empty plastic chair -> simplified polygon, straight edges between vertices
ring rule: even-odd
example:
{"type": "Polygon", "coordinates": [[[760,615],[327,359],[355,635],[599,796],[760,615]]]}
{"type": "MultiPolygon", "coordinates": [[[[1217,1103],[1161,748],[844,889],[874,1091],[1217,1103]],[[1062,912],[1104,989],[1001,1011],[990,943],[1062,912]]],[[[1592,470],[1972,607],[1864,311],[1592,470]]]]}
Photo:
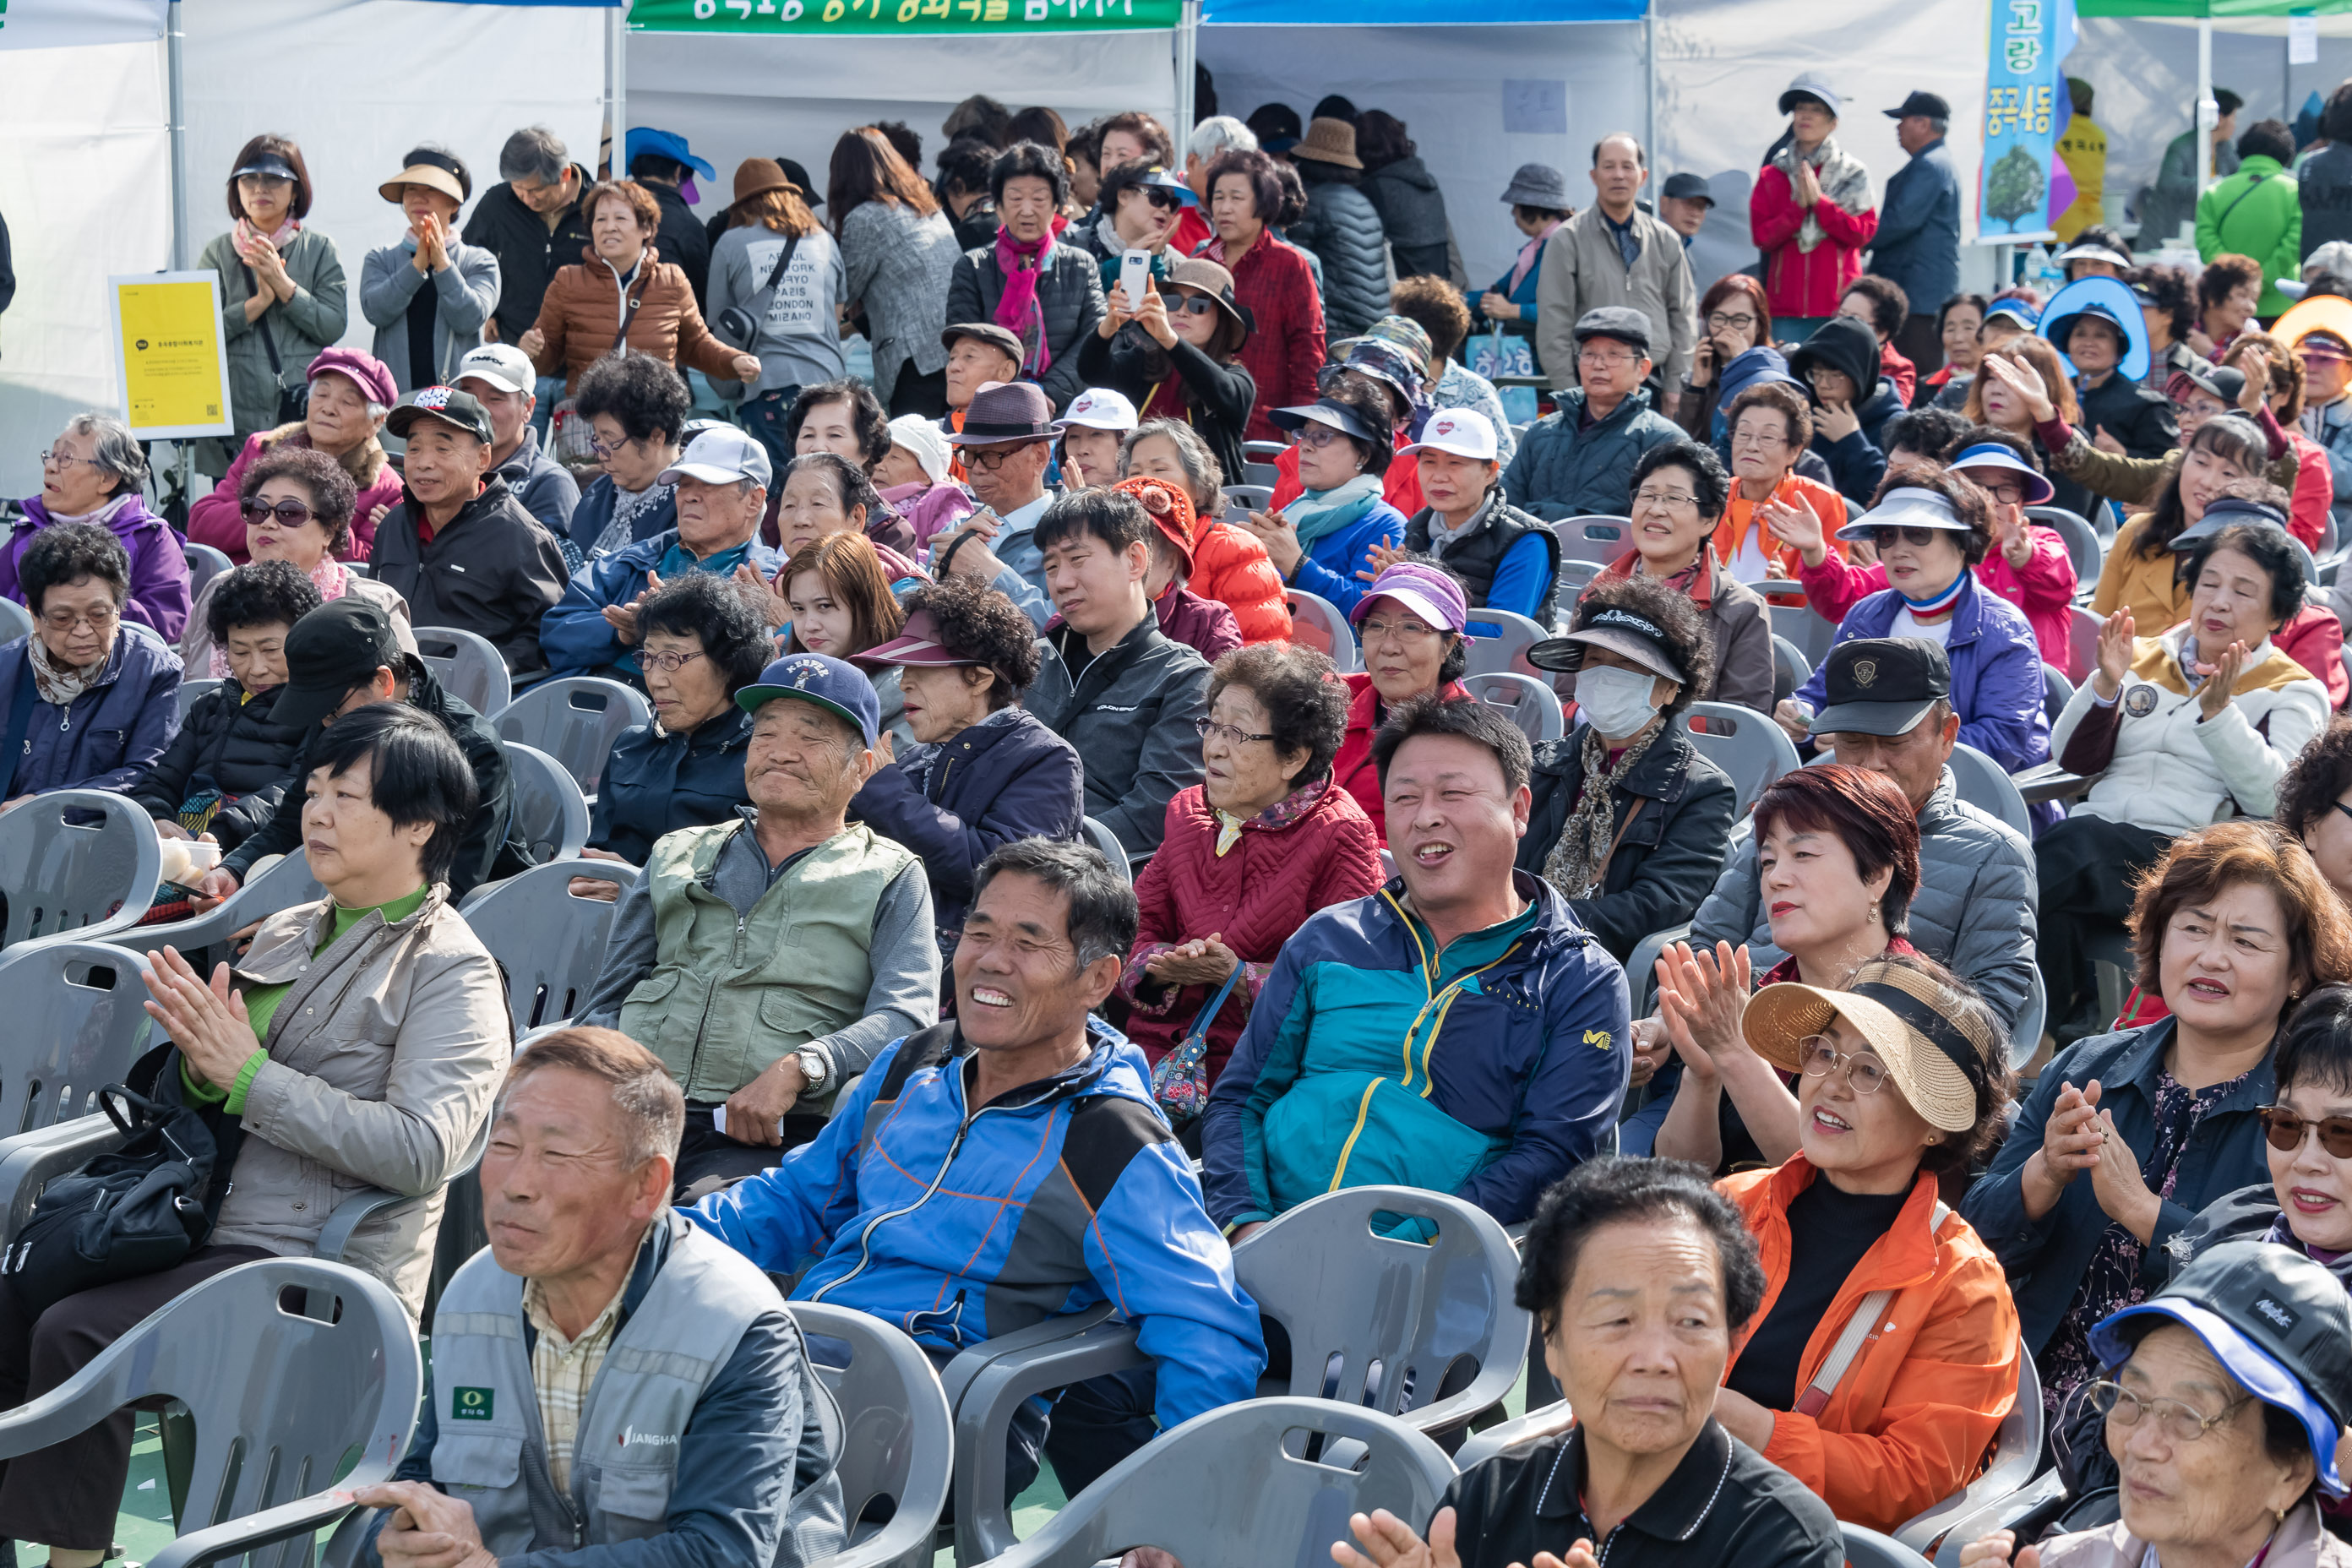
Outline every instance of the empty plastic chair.
{"type": "Polygon", "coordinates": [[[1814,668],[1819,667],[1835,640],[1836,626],[1811,609],[1801,584],[1781,578],[1747,584],[1766,599],[1771,628],[1776,635],[1786,637],[1814,668]]]}
{"type": "Polygon", "coordinates": [[[189,567],[191,603],[200,597],[207,584],[215,578],[233,569],[233,563],[225,552],[215,547],[198,542],[190,542],[182,546],[189,567]]]}
{"type": "Polygon", "coordinates": [[[1676,942],[1688,941],[1692,931],[1692,922],[1685,921],[1676,926],[1652,933],[1643,939],[1631,954],[1624,967],[1633,1001],[1631,1016],[1637,1019],[1647,1017],[1653,1010],[1652,1000],[1656,986],[1655,964],[1666,947],[1676,942]]]}
{"type": "Polygon", "coordinates": [[[573,878],[610,882],[622,891],[634,885],[640,872],[624,861],[567,858],[539,866],[505,880],[478,888],[460,903],[459,910],[497,962],[507,984],[512,1022],[518,1035],[572,1017],[598,974],[617,900],[579,897],[569,889],[573,878]]]}
{"type": "Polygon", "coordinates": [[[573,777],[547,754],[525,744],[506,743],[512,783],[512,822],[531,851],[535,862],[573,858],[586,843],[590,822],[588,804],[573,777]]]}
{"type": "Polygon", "coordinates": [[[446,689],[486,717],[497,715],[512,699],[512,682],[502,655],[486,639],[474,633],[453,627],[420,626],[414,629],[419,656],[446,689]]]}
{"type": "Polygon", "coordinates": [[[1097,819],[1089,816],[1082,818],[1082,829],[1086,841],[1100,852],[1109,863],[1112,869],[1123,879],[1132,881],[1130,863],[1123,846],[1111,830],[1097,819]]]}
{"type": "Polygon", "coordinates": [[[1327,654],[1340,673],[1349,673],[1361,668],[1360,656],[1353,629],[1345,614],[1335,605],[1312,593],[1294,588],[1285,594],[1293,620],[1292,641],[1327,654]]]}
{"type": "Polygon", "coordinates": [[[1455,1469],[1435,1443],[1387,1416],[1324,1401],[1279,1398],[1242,1402],[1196,1417],[1132,1455],[1064,1508],[1036,1535],[990,1560],[994,1568],[1085,1568],[1134,1546],[1157,1546],[1188,1564],[1328,1564],[1331,1542],[1350,1538],[1348,1516],[1381,1508],[1417,1523],[1430,1517],[1455,1469]],[[1362,1446],[1357,1463],[1302,1457],[1310,1451],[1330,1456],[1341,1438],[1362,1446]]]}
{"type": "Polygon", "coordinates": [[[1559,541],[1562,558],[1584,561],[1604,567],[1620,557],[1630,548],[1631,520],[1623,515],[1587,514],[1559,521],[1550,525],[1559,541]]]}
{"type": "MultiPolygon", "coordinates": [[[[1953,1526],[2027,1486],[2041,1465],[2044,1431],[2044,1415],[2041,1386],[2032,1353],[2021,1339],[2020,1373],[2011,1409],[1997,1430],[1992,1451],[1984,1472],[1954,1496],[1904,1522],[1893,1533],[1895,1540],[1913,1551],[1927,1552],[1953,1526]]],[[[1958,1545],[1966,1545],[1976,1537],[1958,1537],[1958,1545]]]]}
{"type": "Polygon", "coordinates": [[[1230,517],[1252,511],[1265,512],[1271,504],[1272,487],[1268,484],[1248,483],[1234,483],[1223,486],[1224,515],[1230,517]]]}
{"type": "Polygon", "coordinates": [[[602,769],[616,739],[625,729],[652,723],[652,709],[645,696],[620,682],[599,677],[571,677],[550,679],[522,693],[496,713],[493,723],[502,740],[530,745],[555,758],[572,775],[585,795],[593,797],[599,790],[602,769]]]}
{"type": "Polygon", "coordinates": [[[1563,708],[1558,695],[1548,686],[1533,678],[1510,672],[1466,675],[1461,683],[1473,698],[1505,710],[1533,745],[1563,738],[1566,730],[1563,708]]]}
{"type": "Polygon", "coordinates": [[[1715,702],[1692,703],[1681,720],[1695,746],[1731,777],[1735,785],[1737,813],[1744,815],[1767,785],[1782,773],[1801,765],[1794,743],[1777,722],[1747,708],[1715,702]],[[1706,721],[1703,732],[1689,722],[1694,718],[1706,721]]]}
{"type": "Polygon", "coordinates": [[[2095,586],[2101,572],[2105,549],[2095,530],[2086,519],[2068,509],[2053,506],[2037,506],[2026,508],[2026,515],[2033,521],[2053,528],[2064,542],[2076,575],[2078,587],[2086,591],[2095,586]]]}
{"type": "Polygon", "coordinates": [[[184,724],[190,711],[199,700],[220,687],[224,683],[218,679],[184,679],[176,692],[177,709],[181,722],[184,724]]]}
{"type": "Polygon", "coordinates": [[[1990,757],[1964,743],[1956,743],[1948,763],[1953,774],[1958,797],[1992,816],[2030,839],[2032,830],[2027,805],[2014,781],[1990,757]]]}
{"type": "Polygon", "coordinates": [[[21,944],[0,956],[0,994],[8,998],[13,1026],[0,1045],[0,1139],[29,1132],[96,1111],[96,1090],[123,1079],[148,1047],[152,1021],[142,1007],[148,994],[140,977],[143,952],[106,942],[66,939],[21,944]]]}
{"type": "Polygon", "coordinates": [[[2046,662],[2042,666],[2043,675],[2045,717],[2053,727],[2074,693],[2074,685],[2063,671],[2046,662]]]}
{"type": "Polygon", "coordinates": [[[2079,688],[2090,676],[2096,665],[2098,637],[2105,619],[2085,605],[2077,605],[2070,607],[2070,641],[2068,660],[2063,672],[2075,688],[2079,688]]]}
{"type": "Polygon", "coordinates": [[[1774,632],[1772,636],[1775,672],[1774,693],[1775,702],[1787,700],[1809,679],[1813,668],[1801,650],[1786,637],[1774,632]]]}
{"type": "Polygon", "coordinates": [[[824,1560],[818,1568],[929,1568],[937,1523],[949,1497],[953,1464],[951,1416],[936,1373],[924,1352],[901,1331],[866,1312],[816,1303],[791,1302],[787,1306],[802,1331],[808,1354],[837,1410],[836,1469],[851,1529],[846,1551],[824,1560]],[[869,1511],[887,1519],[881,1524],[859,1522],[869,1511]]]}
{"type": "Polygon", "coordinates": [[[1472,640],[1467,645],[1467,673],[1474,674],[1513,672],[1548,684],[1549,676],[1527,661],[1527,649],[1553,634],[1529,617],[1516,613],[1489,607],[1469,610],[1464,630],[1472,640]]]}
{"type": "Polygon", "coordinates": [[[5,920],[0,920],[0,949],[70,931],[91,940],[134,926],[151,906],[161,879],[161,850],[154,825],[145,810],[122,795],[95,790],[64,790],[37,796],[0,816],[0,898],[5,900],[5,920]]]}
{"type": "Polygon", "coordinates": [[[0,599],[0,645],[33,635],[35,623],[28,610],[23,605],[12,600],[0,599]]]}

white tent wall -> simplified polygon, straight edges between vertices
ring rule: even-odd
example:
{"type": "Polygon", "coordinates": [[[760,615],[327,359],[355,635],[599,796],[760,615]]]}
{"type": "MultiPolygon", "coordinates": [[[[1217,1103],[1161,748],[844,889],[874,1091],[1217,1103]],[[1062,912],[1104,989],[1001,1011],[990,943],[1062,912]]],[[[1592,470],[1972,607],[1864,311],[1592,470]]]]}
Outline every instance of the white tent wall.
{"type": "Polygon", "coordinates": [[[374,334],[358,308],[358,288],[364,255],[404,233],[404,220],[377,191],[408,149],[424,141],[444,145],[467,163],[478,195],[498,179],[498,153],[514,129],[544,122],[567,142],[576,161],[593,166],[601,132],[606,11],[591,6],[447,4],[433,0],[184,0],[192,259],[229,224],[224,195],[233,158],[249,137],[265,131],[289,134],[302,147],[316,194],[307,224],[335,240],[352,294],[345,343],[367,348],[374,334]],[[302,90],[254,95],[257,61],[275,79],[290,73],[302,90]]]}
{"type": "Polygon", "coordinates": [[[786,156],[803,163],[822,189],[833,148],[845,129],[882,120],[902,120],[922,137],[926,176],[944,142],[939,129],[955,102],[980,89],[1015,108],[1042,103],[1055,109],[1073,128],[1100,114],[1139,108],[1172,122],[1175,99],[1171,33],[1140,31],[1010,36],[772,37],[635,32],[629,35],[626,70],[628,123],[676,132],[719,171],[716,181],[700,181],[699,214],[709,217],[728,203],[734,169],[744,158],[786,156]]]}

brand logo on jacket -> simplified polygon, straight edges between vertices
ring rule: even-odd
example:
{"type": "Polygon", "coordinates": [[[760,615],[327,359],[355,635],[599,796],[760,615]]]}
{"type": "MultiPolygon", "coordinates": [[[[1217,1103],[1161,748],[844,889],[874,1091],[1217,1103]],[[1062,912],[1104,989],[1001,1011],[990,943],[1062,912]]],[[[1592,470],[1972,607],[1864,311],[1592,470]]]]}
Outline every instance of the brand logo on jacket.
{"type": "Polygon", "coordinates": [[[2125,697],[2125,710],[2127,715],[2134,718],[2143,718],[2154,711],[2158,700],[2158,688],[2150,684],[2141,683],[2133,686],[2125,697]]]}
{"type": "Polygon", "coordinates": [[[1583,1043],[1604,1051],[1610,1049],[1612,1044],[1612,1037],[1611,1032],[1606,1030],[1586,1030],[1583,1036],[1583,1043]]]}
{"type": "Polygon", "coordinates": [[[680,1442],[677,1434],[659,1435],[639,1432],[632,1427],[625,1426],[618,1435],[617,1445],[625,1449],[632,1445],[654,1447],[675,1447],[680,1442]]]}
{"type": "Polygon", "coordinates": [[[492,1388],[458,1386],[452,1390],[451,1418],[455,1420],[489,1421],[493,1418],[495,1392],[492,1388]]]}

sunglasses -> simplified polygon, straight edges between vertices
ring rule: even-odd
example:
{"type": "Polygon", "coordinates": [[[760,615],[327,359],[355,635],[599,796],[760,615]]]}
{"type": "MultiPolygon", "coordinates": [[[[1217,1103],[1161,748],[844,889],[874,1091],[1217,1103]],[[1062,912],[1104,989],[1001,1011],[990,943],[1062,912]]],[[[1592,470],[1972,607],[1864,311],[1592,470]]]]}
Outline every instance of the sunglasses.
{"type": "Polygon", "coordinates": [[[1938,534],[1949,531],[1929,528],[1889,525],[1875,525],[1867,530],[1867,536],[1875,548],[1885,551],[1899,542],[1916,548],[1926,548],[1938,534]]]}
{"type": "Polygon", "coordinates": [[[299,527],[310,521],[316,514],[310,507],[290,500],[282,500],[273,504],[257,499],[246,499],[240,505],[241,515],[247,526],[257,526],[274,516],[277,521],[287,527],[299,527]]]}
{"type": "Polygon", "coordinates": [[[1175,212],[1181,205],[1177,197],[1164,190],[1146,189],[1143,193],[1147,201],[1157,209],[1162,212],[1175,212]]]}
{"type": "Polygon", "coordinates": [[[1175,309],[1186,313],[1202,315],[1213,314],[1218,308],[1217,301],[1210,296],[1200,294],[1181,295],[1175,309]]]}
{"type": "Polygon", "coordinates": [[[2271,1147],[2282,1152],[2295,1152],[2303,1147],[2307,1131],[2315,1131],[2322,1148],[2333,1159],[2352,1159],[2352,1118],[2331,1117],[2311,1121],[2280,1106],[2262,1108],[2256,1111],[2271,1147]]]}

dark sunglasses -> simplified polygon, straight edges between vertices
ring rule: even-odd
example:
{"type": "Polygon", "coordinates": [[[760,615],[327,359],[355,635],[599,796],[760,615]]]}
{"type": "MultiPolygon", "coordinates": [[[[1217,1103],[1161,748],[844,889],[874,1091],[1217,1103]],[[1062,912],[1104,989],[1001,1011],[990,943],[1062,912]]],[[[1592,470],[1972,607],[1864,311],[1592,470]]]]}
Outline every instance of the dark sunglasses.
{"type": "Polygon", "coordinates": [[[2308,1129],[2316,1131],[2322,1149],[2333,1159],[2352,1159],[2352,1119],[2332,1117],[2311,1121],[2280,1106],[2262,1107],[2257,1112],[2271,1147],[2283,1152],[2296,1152],[2304,1144],[2308,1129]]]}
{"type": "Polygon", "coordinates": [[[1212,297],[1202,294],[1181,296],[1176,308],[1184,312],[1194,314],[1212,314],[1218,309],[1218,302],[1212,297]]]}
{"type": "Polygon", "coordinates": [[[240,511],[247,525],[257,525],[274,515],[280,523],[289,527],[298,527],[308,523],[317,515],[310,508],[294,500],[283,500],[273,504],[256,499],[247,499],[241,502],[240,511]]]}
{"type": "Polygon", "coordinates": [[[1155,188],[1146,188],[1143,193],[1147,200],[1156,208],[1163,212],[1173,212],[1181,206],[1180,199],[1167,191],[1155,188]]]}
{"type": "Polygon", "coordinates": [[[1925,548],[1941,532],[1949,531],[1928,528],[1889,525],[1874,525],[1867,531],[1870,541],[1876,549],[1886,550],[1899,542],[1916,548],[1925,548]]]}

